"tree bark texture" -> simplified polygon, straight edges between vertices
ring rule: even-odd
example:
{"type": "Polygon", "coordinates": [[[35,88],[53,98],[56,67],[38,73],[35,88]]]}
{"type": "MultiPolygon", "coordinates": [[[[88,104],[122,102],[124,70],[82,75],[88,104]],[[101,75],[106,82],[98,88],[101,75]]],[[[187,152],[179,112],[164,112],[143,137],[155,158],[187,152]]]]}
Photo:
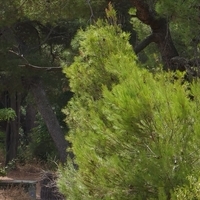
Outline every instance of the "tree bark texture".
{"type": "Polygon", "coordinates": [[[20,94],[17,93],[10,95],[7,93],[6,103],[6,107],[9,107],[16,111],[16,118],[7,122],[6,135],[6,158],[5,165],[6,165],[11,161],[17,157],[17,152],[19,137],[20,118],[20,107],[21,101],[20,94]]]}
{"type": "Polygon", "coordinates": [[[32,84],[30,84],[30,90],[33,96],[37,106],[38,110],[43,118],[45,123],[52,138],[55,144],[59,154],[61,162],[65,163],[64,162],[66,161],[67,153],[66,148],[67,150],[68,145],[67,140],[66,142],[65,137],[60,126],[57,118],[50,104],[49,103],[45,90],[43,87],[43,85],[40,79],[36,78],[36,79],[32,81],[32,84]]]}
{"type": "Polygon", "coordinates": [[[24,132],[24,134],[23,138],[26,145],[28,145],[31,139],[31,133],[32,129],[36,127],[36,121],[37,109],[35,105],[31,102],[27,104],[25,108],[25,115],[22,114],[20,118],[22,119],[20,119],[21,123],[21,126],[24,132]]]}
{"type": "Polygon", "coordinates": [[[137,46],[134,48],[136,53],[137,54],[152,42],[156,43],[160,52],[164,66],[164,70],[178,70],[182,71],[186,69],[184,68],[175,66],[171,64],[171,59],[174,57],[178,56],[178,53],[176,49],[172,40],[170,32],[169,25],[166,19],[159,16],[146,2],[147,1],[141,0],[129,0],[136,9],[136,17],[142,22],[150,27],[153,33],[149,36],[137,46]]]}

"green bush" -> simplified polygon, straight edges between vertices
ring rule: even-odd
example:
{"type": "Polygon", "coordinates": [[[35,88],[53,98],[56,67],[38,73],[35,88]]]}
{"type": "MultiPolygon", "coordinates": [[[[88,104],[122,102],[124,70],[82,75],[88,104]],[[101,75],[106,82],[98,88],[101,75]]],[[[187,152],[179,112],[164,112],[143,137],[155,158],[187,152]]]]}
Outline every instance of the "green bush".
{"type": "Polygon", "coordinates": [[[200,169],[199,165],[200,123],[200,81],[190,84],[183,82],[183,74],[177,72],[176,74],[160,72],[154,75],[140,67],[128,41],[128,35],[120,30],[116,25],[110,25],[105,22],[100,21],[85,31],[79,31],[80,45],[80,54],[71,66],[66,68],[65,72],[70,81],[71,90],[76,93],[64,111],[67,116],[66,121],[70,128],[68,139],[72,144],[72,150],[75,155],[74,163],[78,166],[77,170],[70,160],[64,168],[60,168],[60,177],[58,183],[61,192],[70,200],[103,200],[161,199],[171,199],[176,188],[190,184],[187,177],[193,174],[197,174],[200,169]]]}
{"type": "Polygon", "coordinates": [[[15,118],[16,116],[16,115],[15,111],[11,108],[4,108],[0,109],[0,121],[3,120],[10,120],[11,118],[11,120],[15,118]]]}
{"type": "Polygon", "coordinates": [[[5,167],[0,167],[0,176],[6,176],[6,171],[5,167]]]}

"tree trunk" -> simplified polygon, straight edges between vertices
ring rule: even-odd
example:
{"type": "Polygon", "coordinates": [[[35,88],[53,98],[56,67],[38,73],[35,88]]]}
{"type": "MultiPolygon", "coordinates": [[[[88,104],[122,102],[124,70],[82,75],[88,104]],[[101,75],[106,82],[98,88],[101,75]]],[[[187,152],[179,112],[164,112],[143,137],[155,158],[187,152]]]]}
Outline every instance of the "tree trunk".
{"type": "Polygon", "coordinates": [[[37,106],[39,112],[44,120],[50,134],[55,144],[59,154],[61,162],[65,163],[64,162],[66,161],[67,153],[66,148],[67,150],[68,145],[67,140],[66,142],[65,137],[60,126],[57,118],[51,106],[48,101],[46,93],[43,87],[43,85],[40,79],[39,78],[35,78],[30,85],[30,90],[33,96],[37,106]]]}
{"type": "Polygon", "coordinates": [[[169,25],[166,19],[159,16],[150,6],[143,0],[129,0],[136,9],[136,16],[139,20],[145,24],[150,26],[152,31],[152,34],[142,41],[139,45],[134,48],[136,53],[137,54],[152,42],[156,43],[160,52],[164,66],[164,70],[177,70],[177,69],[184,72],[185,68],[181,67],[178,68],[171,63],[171,59],[178,56],[178,53],[173,43],[170,32],[169,27],[169,25]]]}
{"type": "Polygon", "coordinates": [[[20,102],[21,104],[20,94],[17,93],[15,94],[7,96],[6,105],[7,103],[6,107],[9,107],[16,111],[16,117],[14,120],[10,121],[7,122],[6,137],[6,158],[5,165],[6,165],[11,161],[17,157],[17,152],[19,136],[20,117],[20,102]]]}
{"type": "Polygon", "coordinates": [[[26,145],[30,144],[29,143],[31,131],[36,125],[35,123],[36,119],[37,109],[36,111],[35,105],[34,105],[31,103],[29,103],[26,108],[26,113],[24,121],[24,126],[23,126],[25,138],[26,145]]]}

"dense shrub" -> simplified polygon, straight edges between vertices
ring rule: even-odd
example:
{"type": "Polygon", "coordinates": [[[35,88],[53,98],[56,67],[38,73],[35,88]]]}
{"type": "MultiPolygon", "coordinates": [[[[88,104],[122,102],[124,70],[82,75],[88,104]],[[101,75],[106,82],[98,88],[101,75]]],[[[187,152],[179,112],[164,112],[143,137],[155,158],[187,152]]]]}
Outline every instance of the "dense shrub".
{"type": "Polygon", "coordinates": [[[69,160],[65,167],[60,169],[60,178],[58,183],[61,191],[69,200],[93,200],[104,199],[108,200],[157,199],[171,199],[178,187],[186,187],[189,183],[188,176],[198,177],[199,173],[200,115],[200,84],[198,80],[190,85],[182,80],[183,74],[177,72],[176,74],[163,72],[152,74],[146,70],[141,68],[128,42],[128,35],[121,31],[119,27],[99,21],[96,25],[92,26],[85,31],[80,31],[78,35],[80,40],[80,55],[76,57],[74,63],[65,69],[66,75],[70,78],[71,90],[76,93],[64,111],[67,116],[66,121],[71,129],[68,138],[72,144],[72,150],[75,155],[74,161],[69,160]],[[73,162],[77,163],[78,169],[74,168],[73,162]]]}

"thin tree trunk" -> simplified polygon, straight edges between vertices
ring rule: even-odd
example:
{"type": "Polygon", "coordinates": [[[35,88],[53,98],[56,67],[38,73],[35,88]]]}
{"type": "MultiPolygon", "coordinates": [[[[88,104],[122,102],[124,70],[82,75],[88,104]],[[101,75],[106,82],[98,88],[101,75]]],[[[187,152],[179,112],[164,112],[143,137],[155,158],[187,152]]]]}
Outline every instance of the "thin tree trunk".
{"type": "Polygon", "coordinates": [[[66,148],[67,150],[68,145],[67,140],[66,142],[65,137],[60,126],[57,118],[51,106],[48,101],[46,93],[42,83],[40,79],[36,78],[36,79],[32,81],[32,84],[30,84],[30,90],[35,100],[38,110],[43,118],[50,134],[54,142],[59,153],[60,159],[63,164],[66,160],[67,154],[66,148]]]}
{"type": "Polygon", "coordinates": [[[37,125],[35,124],[37,111],[34,104],[29,103],[26,108],[26,113],[24,121],[25,121],[24,124],[24,128],[23,126],[24,130],[25,140],[26,144],[29,144],[30,137],[29,137],[31,133],[31,130],[37,125]]]}
{"type": "Polygon", "coordinates": [[[7,107],[9,107],[16,111],[16,118],[13,120],[7,122],[6,139],[6,158],[5,165],[6,165],[11,161],[17,157],[17,152],[19,137],[20,111],[20,102],[21,104],[20,94],[17,93],[12,95],[6,94],[10,96],[7,97],[7,107]]]}

